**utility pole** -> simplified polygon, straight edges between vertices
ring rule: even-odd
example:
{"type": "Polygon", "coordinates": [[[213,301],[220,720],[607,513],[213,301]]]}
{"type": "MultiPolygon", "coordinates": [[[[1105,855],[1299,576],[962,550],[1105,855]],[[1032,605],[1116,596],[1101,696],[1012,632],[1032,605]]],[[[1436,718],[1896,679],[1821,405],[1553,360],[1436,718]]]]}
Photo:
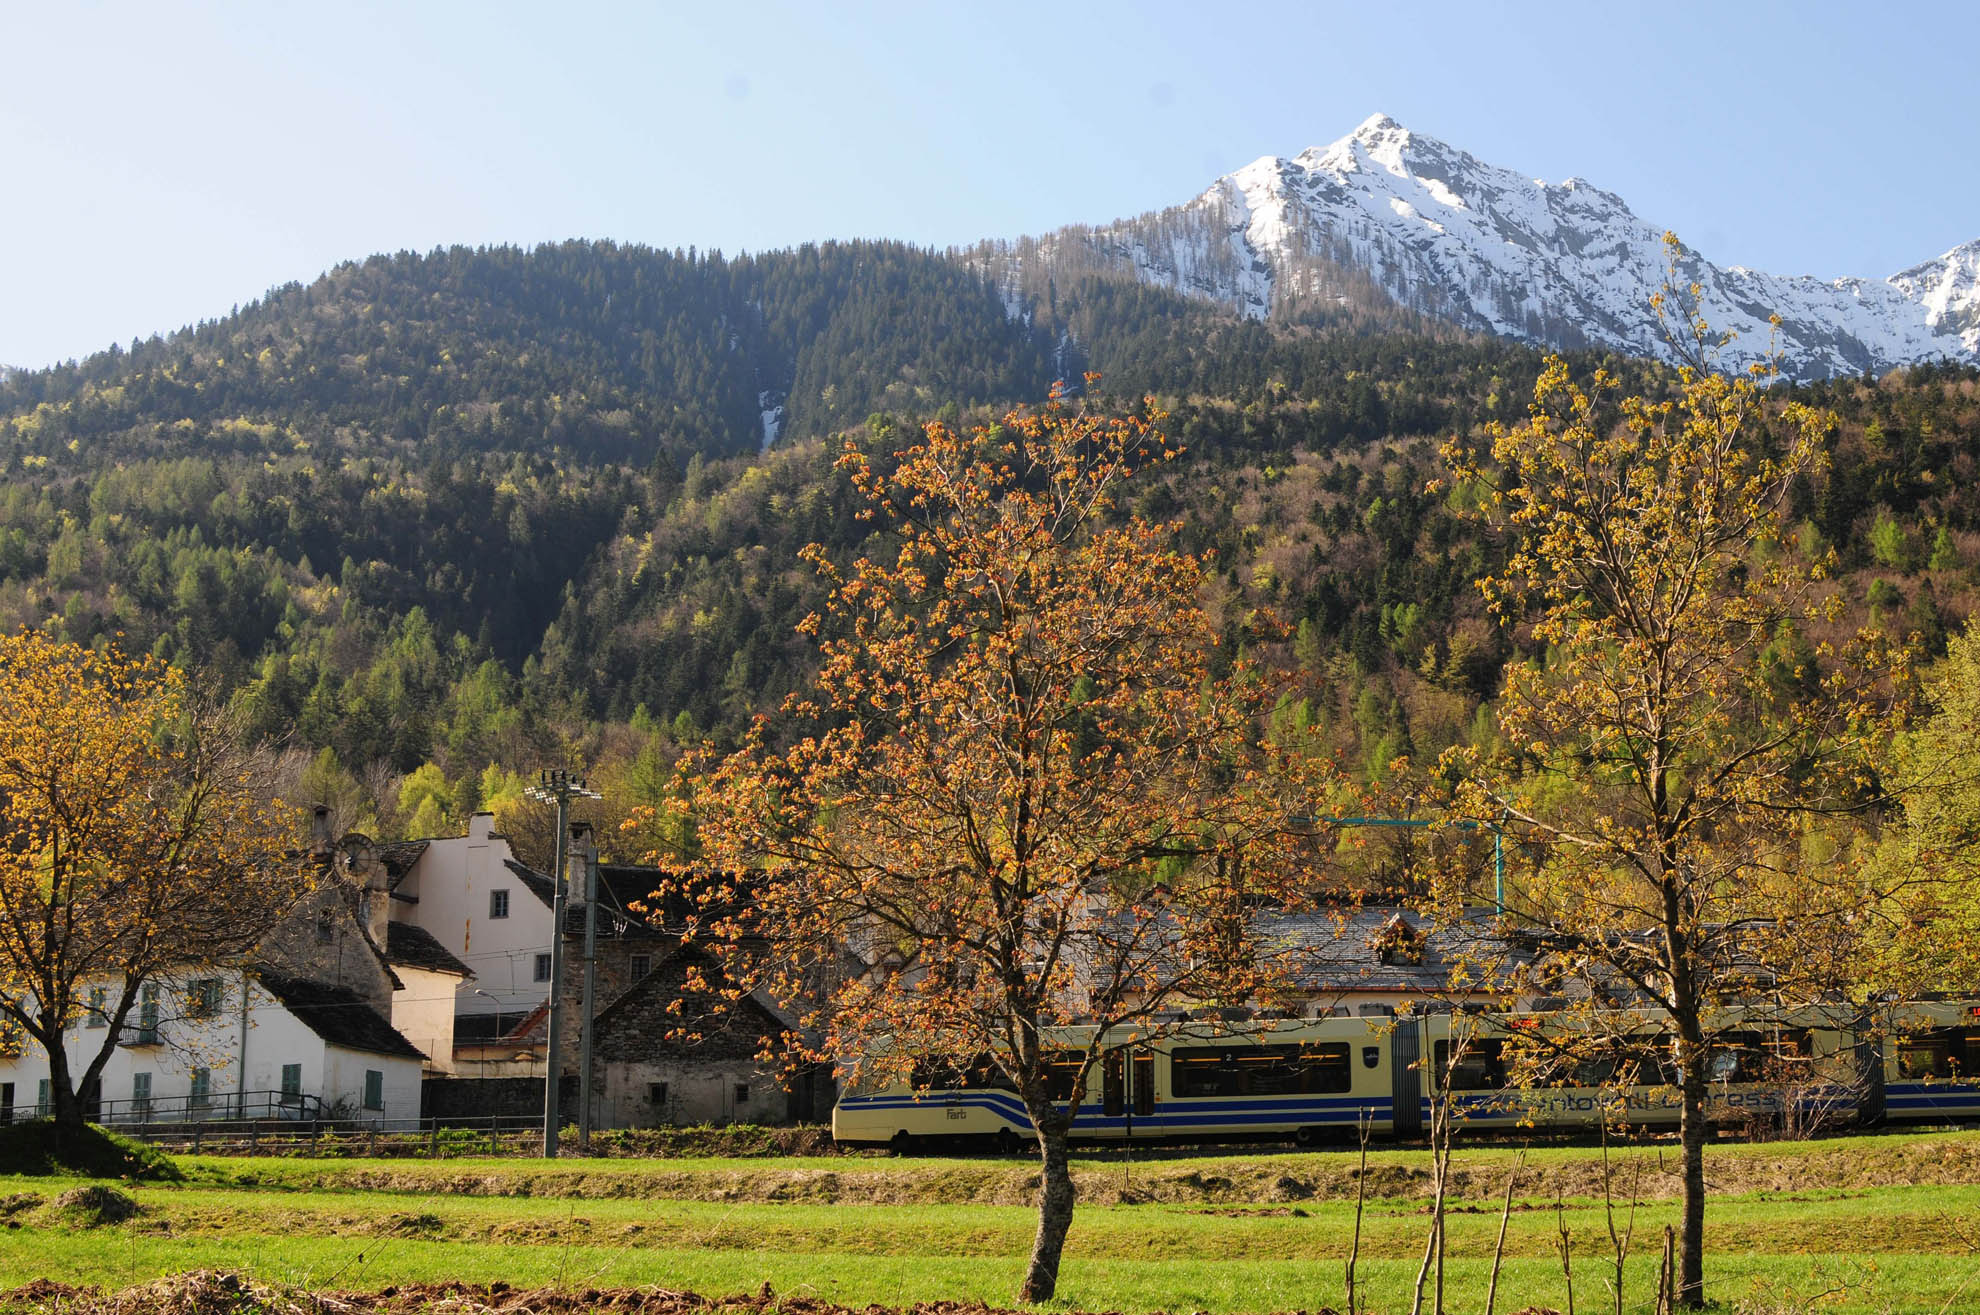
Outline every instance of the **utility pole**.
{"type": "Polygon", "coordinates": [[[561,1024],[564,926],[567,908],[567,879],[569,815],[570,801],[575,798],[599,799],[603,796],[588,788],[582,776],[561,768],[541,771],[538,785],[527,788],[526,795],[535,801],[555,803],[557,811],[553,881],[553,924],[551,934],[551,973],[547,1017],[547,1048],[544,1108],[543,1157],[556,1159],[561,1118],[560,1087],[562,1055],[561,1024]]]}
{"type": "Polygon", "coordinates": [[[599,862],[595,837],[590,824],[581,822],[573,825],[573,839],[585,871],[585,925],[583,990],[578,1091],[580,1147],[589,1153],[593,1123],[593,1046],[596,1009],[596,947],[599,862]]]}

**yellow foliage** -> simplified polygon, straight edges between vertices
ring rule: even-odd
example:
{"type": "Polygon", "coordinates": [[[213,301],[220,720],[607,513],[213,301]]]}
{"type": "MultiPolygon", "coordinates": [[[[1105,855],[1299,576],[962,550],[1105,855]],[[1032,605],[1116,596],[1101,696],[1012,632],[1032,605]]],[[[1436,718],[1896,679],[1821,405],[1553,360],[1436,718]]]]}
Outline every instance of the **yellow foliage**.
{"type": "MultiPolygon", "coordinates": [[[[112,1021],[122,1020],[146,980],[186,965],[227,961],[249,952],[273,919],[309,887],[308,874],[285,853],[292,838],[285,814],[266,795],[254,761],[241,751],[224,717],[188,695],[182,675],[151,658],[129,659],[112,649],[90,650],[28,630],[0,639],[0,873],[0,1019],[10,1019],[49,1054],[57,1112],[75,1114],[73,1094],[86,1075],[70,1074],[60,1038],[81,1011],[84,986],[110,981],[112,1021]]],[[[97,1057],[83,1056],[87,1072],[99,1070],[116,1039],[113,1025],[97,1057]]]]}

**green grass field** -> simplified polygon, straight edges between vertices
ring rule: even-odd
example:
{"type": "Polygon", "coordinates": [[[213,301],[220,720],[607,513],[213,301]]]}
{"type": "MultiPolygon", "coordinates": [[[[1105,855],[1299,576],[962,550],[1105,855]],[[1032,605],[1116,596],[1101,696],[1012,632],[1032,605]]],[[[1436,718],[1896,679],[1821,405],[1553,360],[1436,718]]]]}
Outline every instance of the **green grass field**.
{"type": "MultiPolygon", "coordinates": [[[[273,1283],[340,1290],[448,1280],[585,1288],[654,1285],[717,1294],[761,1287],[858,1306],[950,1299],[1009,1304],[1031,1239],[1033,1166],[1021,1160],[839,1158],[804,1160],[329,1161],[186,1157],[183,1184],[122,1184],[143,1211],[125,1223],[90,1228],[53,1201],[78,1180],[0,1177],[0,1288],[45,1278],[118,1287],[189,1269],[240,1269],[273,1283]]],[[[1761,1311],[1980,1311],[1980,1134],[1938,1133],[1712,1149],[1709,1281],[1714,1297],[1761,1311]]],[[[1082,1196],[1056,1306],[1083,1310],[1269,1312],[1343,1305],[1343,1264],[1354,1226],[1352,1153],[1081,1160],[1082,1196]]],[[[1564,1223],[1572,1239],[1576,1311],[1612,1311],[1613,1256],[1601,1197],[1602,1159],[1587,1147],[1533,1149],[1515,1198],[1498,1310],[1568,1305],[1555,1239],[1564,1223]]],[[[1365,1309],[1406,1312],[1426,1231],[1426,1154],[1390,1150],[1372,1154],[1361,1250],[1365,1309]]],[[[1448,1224],[1447,1310],[1480,1311],[1512,1148],[1459,1151],[1459,1196],[1448,1224]]],[[[1611,1156],[1618,1229],[1628,1226],[1633,1188],[1635,1240],[1624,1278],[1625,1310],[1648,1309],[1665,1225],[1677,1222],[1670,1148],[1641,1147],[1611,1156]]]]}

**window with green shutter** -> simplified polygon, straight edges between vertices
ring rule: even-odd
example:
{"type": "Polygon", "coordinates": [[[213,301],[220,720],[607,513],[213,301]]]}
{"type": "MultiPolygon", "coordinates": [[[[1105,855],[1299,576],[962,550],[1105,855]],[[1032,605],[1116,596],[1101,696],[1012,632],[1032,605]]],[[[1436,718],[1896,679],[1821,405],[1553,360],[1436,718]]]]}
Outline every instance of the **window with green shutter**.
{"type": "Polygon", "coordinates": [[[385,1075],[379,1070],[365,1070],[363,1103],[366,1110],[382,1110],[384,1106],[383,1080],[385,1075]]]}

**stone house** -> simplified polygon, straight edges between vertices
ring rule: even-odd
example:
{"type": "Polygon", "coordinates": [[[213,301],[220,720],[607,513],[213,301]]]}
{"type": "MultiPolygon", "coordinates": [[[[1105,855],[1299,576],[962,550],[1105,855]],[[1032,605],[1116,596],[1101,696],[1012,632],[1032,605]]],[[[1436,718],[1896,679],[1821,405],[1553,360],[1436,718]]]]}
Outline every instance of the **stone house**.
{"type": "MultiPolygon", "coordinates": [[[[679,901],[651,898],[662,877],[659,869],[640,865],[599,864],[592,1111],[595,1128],[707,1123],[782,1123],[828,1119],[834,1094],[829,1072],[812,1067],[787,1075],[780,1061],[760,1058],[796,1027],[795,1020],[759,993],[732,1000],[722,989],[720,967],[709,955],[682,942],[683,908],[679,901]]],[[[585,891],[579,875],[567,897],[564,950],[563,1061],[567,1075],[578,1071],[584,1008],[585,891]]],[[[540,1009],[493,1041],[488,1056],[527,1055],[539,1074],[545,1053],[547,1011],[540,1009]]],[[[548,876],[523,868],[524,879],[548,901],[554,895],[548,876]]],[[[458,1046],[463,1074],[479,1070],[458,1046]]]]}

